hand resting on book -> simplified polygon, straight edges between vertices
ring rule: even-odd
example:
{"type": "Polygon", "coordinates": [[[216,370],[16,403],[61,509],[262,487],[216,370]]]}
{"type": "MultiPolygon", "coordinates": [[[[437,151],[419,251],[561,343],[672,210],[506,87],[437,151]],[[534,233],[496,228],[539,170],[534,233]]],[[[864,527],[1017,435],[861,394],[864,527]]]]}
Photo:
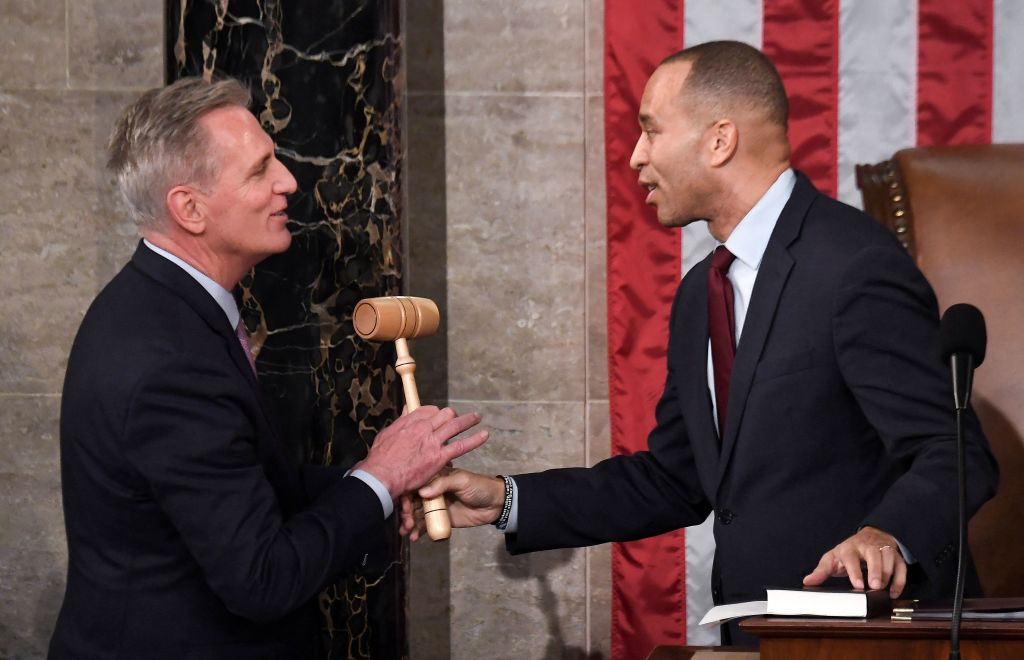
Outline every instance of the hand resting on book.
{"type": "Polygon", "coordinates": [[[893,536],[874,527],[865,526],[855,534],[825,553],[814,570],[803,579],[804,586],[815,586],[823,584],[828,578],[847,576],[854,589],[880,589],[888,585],[890,598],[898,598],[906,585],[907,565],[893,536]],[[866,584],[862,563],[867,567],[866,584]]]}

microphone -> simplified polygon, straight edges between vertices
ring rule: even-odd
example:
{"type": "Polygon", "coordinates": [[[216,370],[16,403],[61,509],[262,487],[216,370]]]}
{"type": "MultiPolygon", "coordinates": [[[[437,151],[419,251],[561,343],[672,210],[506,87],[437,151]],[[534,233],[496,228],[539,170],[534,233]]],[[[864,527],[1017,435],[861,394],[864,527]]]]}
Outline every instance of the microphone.
{"type": "Polygon", "coordinates": [[[949,307],[941,319],[940,330],[941,347],[943,359],[949,362],[952,372],[955,408],[959,411],[965,410],[968,404],[973,380],[973,370],[981,364],[985,357],[987,340],[985,323],[982,313],[973,305],[962,303],[949,307]]]}
{"type": "Polygon", "coordinates": [[[970,396],[974,369],[984,361],[987,339],[984,318],[977,308],[969,304],[956,304],[947,309],[940,322],[940,335],[942,358],[950,363],[952,375],[956,421],[957,467],[958,485],[958,558],[950,636],[950,660],[960,660],[960,632],[964,592],[967,546],[966,493],[966,473],[964,419],[970,396]]]}

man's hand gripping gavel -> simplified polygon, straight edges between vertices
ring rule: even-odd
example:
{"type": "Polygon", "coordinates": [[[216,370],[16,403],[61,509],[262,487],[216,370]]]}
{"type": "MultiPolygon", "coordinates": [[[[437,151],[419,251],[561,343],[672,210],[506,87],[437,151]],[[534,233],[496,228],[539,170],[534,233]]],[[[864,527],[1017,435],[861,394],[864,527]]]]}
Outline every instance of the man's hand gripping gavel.
{"type": "MultiPolygon", "coordinates": [[[[415,363],[409,352],[407,340],[432,335],[437,329],[439,322],[439,312],[435,303],[429,299],[400,296],[371,298],[360,301],[354,310],[353,319],[356,333],[363,339],[378,341],[395,341],[397,357],[395,367],[401,378],[405,396],[407,413],[411,413],[421,406],[414,377],[415,363]]],[[[450,538],[451,524],[443,494],[437,497],[423,501],[423,512],[428,535],[433,541],[450,538]]],[[[474,446],[460,449],[458,456],[481,444],[486,437],[486,432],[481,432],[466,441],[474,446]]]]}

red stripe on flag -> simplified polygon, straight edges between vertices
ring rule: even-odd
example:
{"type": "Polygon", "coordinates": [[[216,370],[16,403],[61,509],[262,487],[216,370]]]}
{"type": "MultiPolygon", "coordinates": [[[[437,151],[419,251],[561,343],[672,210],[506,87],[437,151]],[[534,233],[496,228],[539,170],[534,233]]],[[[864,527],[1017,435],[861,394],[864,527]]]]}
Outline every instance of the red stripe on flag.
{"type": "MultiPolygon", "coordinates": [[[[635,0],[605,0],[605,61],[604,66],[608,264],[607,269],[609,378],[612,454],[631,453],[646,447],[646,438],[654,423],[654,409],[665,380],[668,314],[681,274],[680,232],[665,230],[657,221],[653,210],[644,206],[644,193],[628,164],[639,130],[637,119],[640,98],[648,77],[664,57],[682,48],[683,0],[664,0],[637,7],[635,0]]],[[[614,658],[645,658],[656,644],[686,642],[684,533],[679,531],[663,536],[612,546],[612,654],[614,658]]]]}
{"type": "Polygon", "coordinates": [[[826,194],[835,196],[837,191],[838,123],[839,10],[837,0],[764,0],[763,50],[774,62],[784,82],[790,102],[789,136],[792,147],[791,162],[802,171],[826,194]]]}
{"type": "Polygon", "coordinates": [[[993,0],[918,0],[918,78],[917,143],[923,146],[950,144],[982,144],[990,142],[992,129],[993,0]]]}

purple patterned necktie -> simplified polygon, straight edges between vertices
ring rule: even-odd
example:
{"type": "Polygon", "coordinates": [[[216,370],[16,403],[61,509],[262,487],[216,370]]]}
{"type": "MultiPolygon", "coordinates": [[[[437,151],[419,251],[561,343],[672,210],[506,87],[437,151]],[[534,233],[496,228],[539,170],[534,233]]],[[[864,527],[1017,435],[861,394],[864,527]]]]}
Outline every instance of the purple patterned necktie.
{"type": "Polygon", "coordinates": [[[255,363],[250,346],[248,334],[242,320],[240,319],[236,327],[236,334],[252,369],[254,376],[258,375],[257,374],[255,363]]]}
{"type": "Polygon", "coordinates": [[[709,329],[718,420],[719,438],[723,438],[727,413],[730,382],[735,353],[735,323],[733,286],[726,275],[735,257],[723,246],[719,246],[714,253],[708,275],[708,307],[709,329]]]}

